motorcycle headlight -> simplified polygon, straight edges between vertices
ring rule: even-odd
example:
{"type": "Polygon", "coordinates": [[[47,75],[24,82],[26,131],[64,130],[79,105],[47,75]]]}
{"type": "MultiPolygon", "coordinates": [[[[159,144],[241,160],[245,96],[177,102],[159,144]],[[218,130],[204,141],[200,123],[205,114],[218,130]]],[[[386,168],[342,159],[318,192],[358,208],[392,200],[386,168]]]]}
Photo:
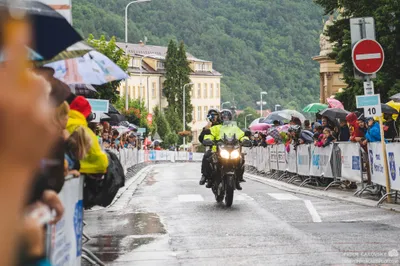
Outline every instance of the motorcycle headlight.
{"type": "Polygon", "coordinates": [[[233,159],[238,159],[240,156],[240,154],[238,150],[235,150],[231,152],[230,158],[233,159]]]}
{"type": "Polygon", "coordinates": [[[220,152],[220,156],[225,159],[229,159],[230,155],[228,151],[227,150],[223,150],[223,148],[220,152]]]}

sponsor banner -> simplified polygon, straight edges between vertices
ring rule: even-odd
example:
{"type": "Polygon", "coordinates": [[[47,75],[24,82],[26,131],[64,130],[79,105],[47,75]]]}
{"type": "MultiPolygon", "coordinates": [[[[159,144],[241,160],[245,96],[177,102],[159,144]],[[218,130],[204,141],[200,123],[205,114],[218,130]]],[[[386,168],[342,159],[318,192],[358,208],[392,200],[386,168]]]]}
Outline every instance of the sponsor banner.
{"type": "Polygon", "coordinates": [[[344,143],[338,143],[338,146],[341,152],[341,161],[339,162],[341,165],[341,176],[337,177],[343,180],[348,180],[354,182],[358,182],[362,181],[362,174],[361,170],[362,166],[360,150],[360,147],[358,143],[346,142],[344,143]]]}
{"type": "Polygon", "coordinates": [[[400,143],[390,143],[386,145],[388,160],[388,166],[389,174],[391,185],[391,189],[396,190],[400,190],[400,143]]]}
{"type": "Polygon", "coordinates": [[[66,181],[62,189],[59,194],[60,199],[64,207],[65,212],[61,220],[55,225],[51,226],[52,235],[51,236],[51,245],[50,260],[52,265],[81,266],[82,239],[83,225],[83,177],[75,178],[66,181]]]}
{"type": "Polygon", "coordinates": [[[326,147],[317,147],[315,146],[311,147],[311,158],[310,175],[319,177],[320,176],[329,177],[333,177],[331,163],[332,151],[333,145],[330,145],[326,147]]]}
{"type": "Polygon", "coordinates": [[[370,142],[372,143],[368,143],[368,155],[370,166],[371,180],[373,183],[381,185],[386,187],[386,180],[384,166],[384,160],[382,152],[382,144],[379,142],[370,142]]]}
{"type": "Polygon", "coordinates": [[[278,170],[278,160],[277,147],[276,145],[272,145],[271,147],[270,145],[270,166],[272,170],[278,170]]]}
{"type": "Polygon", "coordinates": [[[291,143],[289,147],[289,152],[286,153],[287,163],[287,168],[286,170],[291,173],[297,173],[297,155],[296,150],[295,150],[293,145],[291,143]]]}
{"type": "Polygon", "coordinates": [[[310,157],[311,159],[310,150],[310,145],[300,145],[298,146],[297,147],[297,172],[299,175],[303,175],[306,176],[310,175],[310,157]]]}
{"type": "Polygon", "coordinates": [[[175,157],[177,161],[187,161],[188,159],[188,153],[183,151],[178,152],[176,153],[176,157],[175,157]]]}
{"type": "Polygon", "coordinates": [[[277,149],[278,163],[278,170],[282,171],[286,171],[287,169],[287,165],[286,150],[284,144],[280,144],[275,148],[277,149]]]}
{"type": "Polygon", "coordinates": [[[143,163],[144,161],[145,156],[144,155],[144,150],[139,150],[138,155],[138,163],[143,163]]]}
{"type": "Polygon", "coordinates": [[[257,147],[257,170],[261,172],[264,171],[265,166],[264,159],[264,152],[265,152],[263,147],[257,147]]]}
{"type": "Polygon", "coordinates": [[[204,154],[202,153],[193,153],[193,161],[200,162],[202,161],[204,154]]]}

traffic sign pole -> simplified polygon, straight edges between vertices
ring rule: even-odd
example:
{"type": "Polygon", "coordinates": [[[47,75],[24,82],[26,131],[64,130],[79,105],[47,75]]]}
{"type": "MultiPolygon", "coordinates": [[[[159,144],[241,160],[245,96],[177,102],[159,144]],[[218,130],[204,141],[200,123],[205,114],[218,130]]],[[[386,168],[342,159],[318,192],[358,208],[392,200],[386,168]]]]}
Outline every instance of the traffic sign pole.
{"type": "Polygon", "coordinates": [[[351,39],[353,47],[352,48],[352,59],[353,61],[355,78],[360,79],[360,77],[364,76],[364,95],[372,97],[370,98],[357,96],[357,107],[359,108],[362,101],[365,100],[364,111],[365,117],[378,116],[379,118],[381,141],[382,149],[384,160],[384,168],[386,179],[386,192],[388,193],[387,202],[391,203],[392,201],[390,193],[391,191],[390,187],[391,187],[388,167],[388,163],[386,149],[386,144],[384,140],[384,135],[380,99],[380,95],[378,95],[379,99],[379,105],[375,104],[368,105],[368,99],[374,100],[374,86],[371,77],[376,77],[376,73],[380,70],[384,62],[384,53],[383,49],[379,43],[375,41],[375,32],[374,19],[370,17],[366,18],[354,18],[350,19],[351,39]]]}

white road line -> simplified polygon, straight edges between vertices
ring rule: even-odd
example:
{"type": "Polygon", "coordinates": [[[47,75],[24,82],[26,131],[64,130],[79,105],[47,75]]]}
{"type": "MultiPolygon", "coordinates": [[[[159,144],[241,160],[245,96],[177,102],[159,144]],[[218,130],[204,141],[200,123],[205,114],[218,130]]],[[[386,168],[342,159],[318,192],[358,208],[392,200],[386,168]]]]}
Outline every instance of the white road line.
{"type": "Polygon", "coordinates": [[[234,200],[239,201],[254,201],[254,198],[251,197],[244,193],[239,193],[234,196],[234,200]]]}
{"type": "Polygon", "coordinates": [[[364,60],[375,59],[379,59],[381,58],[381,54],[379,53],[374,53],[370,54],[360,54],[356,55],[356,60],[364,60]]]}
{"type": "Polygon", "coordinates": [[[318,223],[322,222],[322,221],[319,215],[313,205],[311,201],[309,200],[304,200],[305,205],[309,212],[312,218],[313,222],[317,223],[318,221],[318,223]]]}
{"type": "Polygon", "coordinates": [[[204,201],[204,199],[201,195],[197,194],[188,194],[186,195],[178,195],[178,200],[182,202],[195,202],[204,201]]]}
{"type": "Polygon", "coordinates": [[[296,196],[292,194],[286,193],[266,193],[270,196],[278,200],[302,200],[296,196]]]}

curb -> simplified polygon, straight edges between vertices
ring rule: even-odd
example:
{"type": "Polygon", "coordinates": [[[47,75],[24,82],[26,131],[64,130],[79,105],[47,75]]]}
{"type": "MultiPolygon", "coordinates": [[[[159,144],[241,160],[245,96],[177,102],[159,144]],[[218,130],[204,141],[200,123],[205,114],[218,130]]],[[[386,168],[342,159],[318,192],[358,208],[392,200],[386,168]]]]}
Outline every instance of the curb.
{"type": "Polygon", "coordinates": [[[301,194],[315,197],[319,198],[324,199],[328,198],[336,200],[350,202],[355,204],[360,205],[377,208],[380,208],[391,211],[400,212],[400,206],[393,204],[388,204],[377,206],[377,202],[369,199],[365,199],[356,197],[352,195],[340,195],[336,193],[328,191],[320,191],[308,188],[300,187],[294,185],[260,176],[248,173],[243,174],[250,179],[254,181],[268,185],[272,187],[280,189],[297,194],[301,194]]]}

